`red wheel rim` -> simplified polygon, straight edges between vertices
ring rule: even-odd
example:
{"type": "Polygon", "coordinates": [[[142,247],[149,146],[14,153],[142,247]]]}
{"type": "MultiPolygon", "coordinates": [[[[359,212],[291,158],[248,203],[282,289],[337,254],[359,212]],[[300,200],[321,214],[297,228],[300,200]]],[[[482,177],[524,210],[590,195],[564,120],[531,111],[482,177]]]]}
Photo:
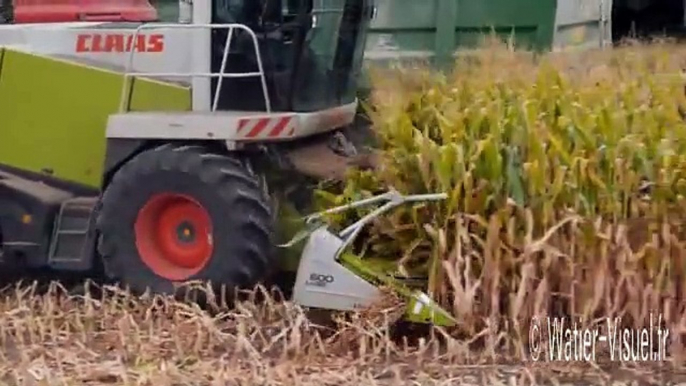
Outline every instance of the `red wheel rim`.
{"type": "Polygon", "coordinates": [[[173,281],[180,281],[185,280],[197,273],[206,265],[210,258],[213,250],[212,225],[209,214],[196,200],[184,195],[165,193],[153,196],[139,212],[134,226],[137,250],[143,262],[158,275],[173,281]]]}

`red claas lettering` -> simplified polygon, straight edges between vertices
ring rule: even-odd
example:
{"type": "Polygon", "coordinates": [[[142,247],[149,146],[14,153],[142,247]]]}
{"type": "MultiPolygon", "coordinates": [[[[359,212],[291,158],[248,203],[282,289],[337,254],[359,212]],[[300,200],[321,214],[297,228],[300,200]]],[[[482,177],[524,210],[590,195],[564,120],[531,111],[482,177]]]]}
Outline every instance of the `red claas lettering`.
{"type": "Polygon", "coordinates": [[[164,48],[164,35],[160,34],[142,35],[144,34],[137,35],[135,41],[133,34],[122,34],[114,33],[108,34],[88,33],[77,35],[75,52],[80,53],[119,53],[135,51],[137,52],[156,53],[163,52],[164,48]]]}

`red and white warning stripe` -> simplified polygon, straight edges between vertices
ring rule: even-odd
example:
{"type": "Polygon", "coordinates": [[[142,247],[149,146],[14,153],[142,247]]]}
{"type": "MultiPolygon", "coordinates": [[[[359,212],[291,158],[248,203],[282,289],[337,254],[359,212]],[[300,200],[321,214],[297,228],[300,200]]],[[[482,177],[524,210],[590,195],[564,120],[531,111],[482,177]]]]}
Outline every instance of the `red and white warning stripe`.
{"type": "Polygon", "coordinates": [[[284,117],[270,118],[248,118],[240,119],[237,131],[237,136],[249,139],[280,138],[292,136],[295,130],[295,121],[294,116],[282,116],[284,117]]]}

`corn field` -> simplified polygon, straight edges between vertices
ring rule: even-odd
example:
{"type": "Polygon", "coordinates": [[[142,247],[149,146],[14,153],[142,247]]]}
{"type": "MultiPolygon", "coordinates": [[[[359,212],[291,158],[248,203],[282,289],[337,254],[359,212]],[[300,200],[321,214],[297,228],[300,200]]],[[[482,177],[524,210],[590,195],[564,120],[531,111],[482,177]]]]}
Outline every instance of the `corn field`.
{"type": "MultiPolygon", "coordinates": [[[[395,261],[397,273],[423,273],[429,277],[429,291],[455,314],[460,324],[454,334],[465,337],[478,336],[481,345],[494,349],[503,336],[512,337],[510,349],[527,344],[528,323],[535,317],[568,316],[591,325],[603,324],[607,318],[621,317],[627,327],[647,326],[650,313],[665,315],[674,334],[673,348],[675,355],[683,350],[686,327],[686,248],[683,224],[686,192],[686,124],[683,113],[685,83],[680,76],[685,50],[668,44],[638,48],[630,47],[611,51],[538,57],[497,47],[461,59],[451,75],[413,69],[381,70],[376,76],[375,92],[369,112],[381,148],[379,170],[353,172],[344,188],[320,193],[325,206],[367,196],[392,187],[403,193],[448,192],[448,202],[400,210],[376,222],[369,233],[365,253],[395,261]]],[[[330,219],[335,224],[362,214],[354,213],[330,219]]]]}
{"type": "MultiPolygon", "coordinates": [[[[386,259],[397,275],[426,274],[429,293],[457,317],[457,327],[408,333],[390,319],[391,301],[363,313],[336,315],[320,323],[313,314],[260,289],[233,307],[211,303],[209,313],[191,304],[162,297],[135,298],[114,288],[98,290],[99,295],[73,296],[54,284],[47,293],[37,293],[33,286],[4,289],[0,303],[0,385],[385,385],[522,384],[574,382],[605,384],[610,378],[654,384],[682,381],[686,332],[686,229],[682,224],[686,214],[686,79],[681,78],[686,49],[666,43],[597,52],[533,55],[495,46],[461,57],[451,73],[440,73],[421,67],[373,70],[374,90],[366,108],[379,144],[377,170],[353,170],[343,186],[329,186],[318,191],[318,204],[326,207],[393,189],[405,194],[447,192],[449,200],[399,209],[373,223],[357,249],[362,255],[386,259]],[[669,333],[669,360],[650,364],[605,363],[607,351],[598,363],[534,365],[530,360],[530,323],[536,318],[562,316],[581,321],[586,326],[601,326],[607,318],[620,318],[624,327],[646,327],[651,314],[660,314],[669,333]]],[[[364,214],[360,210],[328,218],[334,228],[364,214]]]]}

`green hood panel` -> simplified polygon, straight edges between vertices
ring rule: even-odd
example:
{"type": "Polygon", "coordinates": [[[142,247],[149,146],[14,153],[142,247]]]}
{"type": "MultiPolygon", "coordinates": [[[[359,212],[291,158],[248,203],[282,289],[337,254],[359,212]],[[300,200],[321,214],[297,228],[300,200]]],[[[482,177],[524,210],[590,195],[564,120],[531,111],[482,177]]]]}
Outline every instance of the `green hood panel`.
{"type": "MultiPolygon", "coordinates": [[[[123,82],[123,74],[68,61],[0,48],[0,164],[36,173],[52,170],[52,177],[95,188],[100,187],[103,170],[106,145],[106,127],[108,116],[118,111],[123,82]]],[[[145,79],[137,79],[133,84],[131,110],[142,111],[165,110],[191,110],[191,89],[176,85],[145,79]]]]}

